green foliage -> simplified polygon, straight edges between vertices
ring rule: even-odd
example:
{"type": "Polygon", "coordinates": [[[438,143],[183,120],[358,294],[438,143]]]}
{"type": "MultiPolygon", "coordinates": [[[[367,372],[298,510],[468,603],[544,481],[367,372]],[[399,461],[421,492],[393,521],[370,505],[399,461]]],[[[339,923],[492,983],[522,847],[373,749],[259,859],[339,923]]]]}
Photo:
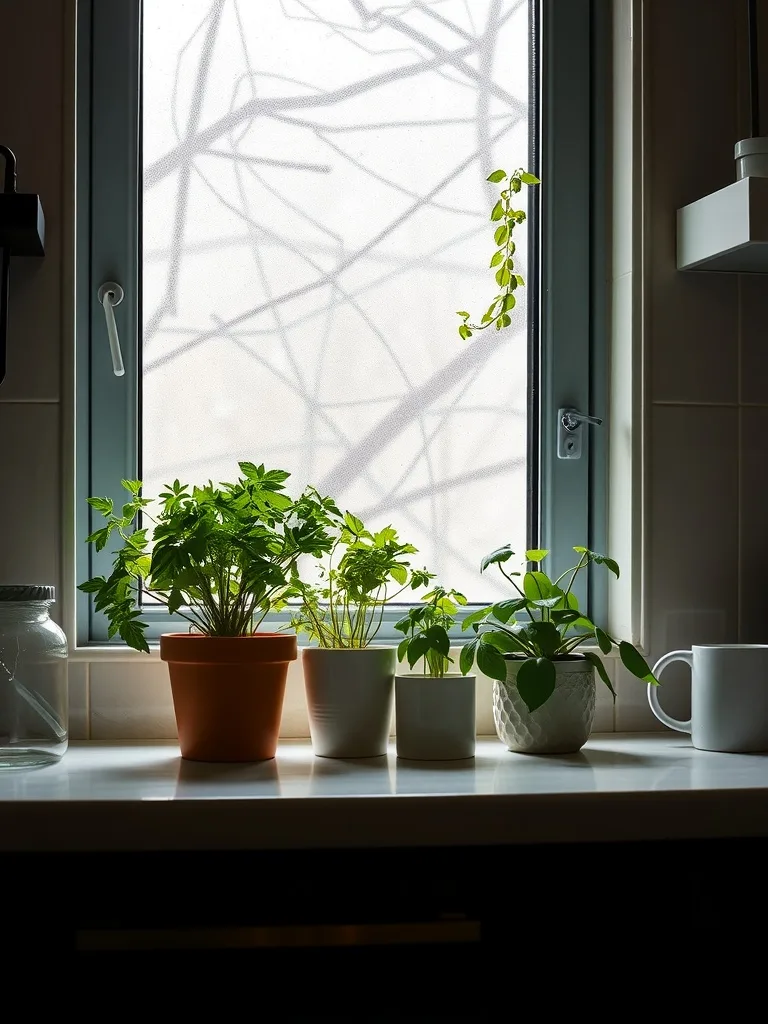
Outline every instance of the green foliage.
{"type": "MultiPolygon", "coordinates": [[[[615,645],[627,670],[645,682],[658,683],[645,660],[631,643],[617,640],[580,613],[577,599],[572,589],[577,576],[591,563],[603,565],[618,578],[619,566],[613,559],[581,547],[574,548],[580,559],[554,581],[539,567],[549,553],[539,548],[525,552],[526,562],[536,566],[523,574],[507,571],[504,566],[514,554],[508,544],[481,559],[481,572],[494,564],[515,590],[515,596],[474,612],[463,620],[462,629],[473,629],[476,635],[464,646],[460,658],[461,671],[467,673],[476,660],[481,672],[500,681],[506,681],[507,658],[523,659],[516,676],[517,689],[530,712],[547,702],[555,687],[555,661],[575,656],[580,646],[596,644],[604,655],[610,654],[615,645]],[[513,578],[522,576],[522,586],[513,578]]],[[[580,652],[595,668],[615,699],[616,695],[600,655],[593,651],[580,652]]]]}
{"type": "Polygon", "coordinates": [[[463,320],[457,331],[463,340],[469,339],[474,333],[494,325],[498,331],[512,324],[509,312],[516,304],[514,292],[518,286],[524,286],[524,279],[514,271],[515,243],[513,239],[514,228],[526,220],[525,211],[515,209],[512,202],[513,196],[520,192],[523,185],[540,185],[539,179],[520,167],[510,175],[501,169],[492,172],[486,180],[492,183],[501,185],[500,197],[493,207],[490,218],[493,223],[498,225],[494,231],[494,241],[496,249],[490,260],[489,267],[495,270],[495,280],[500,290],[482,316],[479,324],[470,321],[470,314],[464,310],[456,312],[463,320]]]}
{"type": "Polygon", "coordinates": [[[449,655],[450,643],[448,632],[455,624],[458,607],[466,605],[466,596],[454,590],[448,591],[439,585],[423,597],[423,604],[409,609],[408,613],[395,624],[395,629],[406,635],[398,647],[398,662],[407,657],[411,669],[419,660],[423,660],[423,674],[432,677],[443,677],[453,662],[449,655]]]}
{"type": "Polygon", "coordinates": [[[142,495],[140,481],[122,481],[130,496],[118,515],[110,498],[89,498],[89,504],[106,518],[106,524],[87,538],[100,551],[116,536],[120,541],[109,577],[96,577],[81,584],[79,589],[95,595],[95,609],[107,614],[110,638],[118,633],[128,646],[148,652],[144,624],[137,609],[137,593],[140,585],[173,613],[179,613],[199,631],[211,636],[238,636],[253,633],[269,610],[295,593],[298,559],[307,553],[319,557],[332,546],[331,525],[340,514],[334,502],[309,487],[295,502],[283,490],[290,473],[241,461],[241,476],[235,483],[191,487],[176,480],[159,495],[160,508],[155,519],[146,509],[154,503],[142,495]],[[136,528],[140,518],[150,521],[150,528],[136,528]]]}
{"type": "Polygon", "coordinates": [[[370,645],[380,629],[386,604],[408,589],[416,590],[426,585],[433,576],[425,570],[412,570],[408,556],[418,551],[413,545],[400,542],[396,530],[389,526],[375,533],[370,532],[361,520],[347,511],[343,515],[337,510],[329,519],[332,539],[326,550],[328,558],[320,567],[320,584],[308,584],[296,576],[293,582],[295,593],[301,600],[300,612],[292,617],[291,624],[300,633],[305,633],[323,648],[363,648],[370,645]]]}

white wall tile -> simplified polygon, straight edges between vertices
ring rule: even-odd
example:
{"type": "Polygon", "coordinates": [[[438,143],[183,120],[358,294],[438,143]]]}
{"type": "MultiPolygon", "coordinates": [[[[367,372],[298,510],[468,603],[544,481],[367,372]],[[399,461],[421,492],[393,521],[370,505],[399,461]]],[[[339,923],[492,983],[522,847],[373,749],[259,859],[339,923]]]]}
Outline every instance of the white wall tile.
{"type": "MultiPolygon", "coordinates": [[[[647,694],[647,685],[633,676],[621,665],[617,665],[614,685],[617,691],[617,699],[615,713],[616,732],[657,731],[665,728],[654,716],[648,703],[647,694]]],[[[676,714],[670,707],[669,713],[676,714]]]]}
{"type": "Polygon", "coordinates": [[[69,661],[68,666],[69,725],[69,739],[74,740],[86,740],[90,738],[90,733],[88,688],[89,664],[82,662],[75,662],[69,661]]]}
{"type": "Polygon", "coordinates": [[[768,622],[766,615],[765,583],[768,578],[768,531],[766,527],[766,508],[768,504],[768,474],[766,470],[766,445],[768,441],[768,408],[741,408],[740,453],[740,520],[739,525],[740,547],[739,641],[746,643],[768,643],[768,622]]]}
{"type": "Polygon", "coordinates": [[[90,663],[90,739],[95,740],[138,739],[175,739],[177,735],[167,665],[148,658],[144,661],[121,663],[90,663]]]}

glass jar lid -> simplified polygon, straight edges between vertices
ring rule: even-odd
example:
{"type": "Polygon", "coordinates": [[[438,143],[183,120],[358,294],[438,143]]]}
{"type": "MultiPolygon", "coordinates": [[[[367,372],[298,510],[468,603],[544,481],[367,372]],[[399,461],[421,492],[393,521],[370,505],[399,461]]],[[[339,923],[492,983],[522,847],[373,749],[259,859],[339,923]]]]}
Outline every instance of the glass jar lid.
{"type": "Polygon", "coordinates": [[[0,585],[0,602],[18,602],[51,601],[55,600],[55,586],[33,585],[20,585],[0,585]]]}

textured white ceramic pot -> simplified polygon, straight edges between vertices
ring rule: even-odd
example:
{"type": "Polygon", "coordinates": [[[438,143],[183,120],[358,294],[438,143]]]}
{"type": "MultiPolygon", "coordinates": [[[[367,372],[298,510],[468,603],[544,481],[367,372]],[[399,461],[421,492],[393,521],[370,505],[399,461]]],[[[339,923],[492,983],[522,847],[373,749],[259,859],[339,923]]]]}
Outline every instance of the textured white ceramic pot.
{"type": "Polygon", "coordinates": [[[385,754],[391,725],[396,661],[396,648],[374,646],[361,649],[304,648],[302,658],[311,738],[315,754],[322,757],[353,758],[380,756],[385,754]]]}
{"type": "Polygon", "coordinates": [[[579,750],[587,740],[591,732],[595,709],[595,680],[593,667],[584,657],[574,656],[571,660],[555,661],[556,677],[555,689],[547,701],[533,712],[529,712],[517,689],[516,676],[522,660],[507,659],[507,682],[494,682],[493,699],[494,721],[499,738],[511,751],[532,754],[548,754],[569,753],[579,750]]]}
{"type": "Polygon", "coordinates": [[[475,755],[475,676],[469,675],[451,674],[438,678],[415,674],[397,674],[395,684],[396,746],[398,757],[419,760],[448,760],[470,758],[475,755]]]}

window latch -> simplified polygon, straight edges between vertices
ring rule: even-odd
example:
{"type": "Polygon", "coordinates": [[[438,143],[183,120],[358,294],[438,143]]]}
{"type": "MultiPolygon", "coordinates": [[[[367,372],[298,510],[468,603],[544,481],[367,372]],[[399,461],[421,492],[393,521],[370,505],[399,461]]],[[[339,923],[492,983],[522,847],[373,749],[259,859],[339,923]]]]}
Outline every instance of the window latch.
{"type": "Polygon", "coordinates": [[[603,422],[602,418],[584,414],[573,408],[567,407],[558,408],[557,446],[557,454],[559,459],[580,459],[582,452],[582,429],[584,425],[600,426],[603,422]]]}
{"type": "Polygon", "coordinates": [[[99,301],[103,308],[105,315],[110,350],[115,376],[123,376],[125,372],[113,306],[119,305],[124,297],[124,290],[120,285],[114,282],[106,282],[98,289],[97,296],[99,301]]]}

